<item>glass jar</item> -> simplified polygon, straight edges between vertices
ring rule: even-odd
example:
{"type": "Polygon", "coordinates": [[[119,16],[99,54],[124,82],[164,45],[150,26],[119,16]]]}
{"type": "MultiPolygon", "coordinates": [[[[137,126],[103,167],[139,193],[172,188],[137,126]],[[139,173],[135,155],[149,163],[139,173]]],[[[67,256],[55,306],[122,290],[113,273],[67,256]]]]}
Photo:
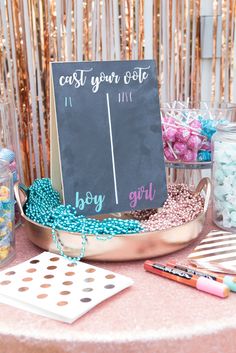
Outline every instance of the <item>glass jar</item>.
{"type": "Polygon", "coordinates": [[[210,177],[211,169],[211,141],[218,124],[223,121],[231,122],[236,120],[236,104],[221,102],[207,102],[176,101],[161,103],[160,109],[162,124],[162,130],[164,153],[167,170],[168,181],[171,183],[187,183],[191,188],[195,188],[196,186],[203,177],[210,177]]]}
{"type": "MultiPolygon", "coordinates": [[[[9,162],[9,166],[13,174],[13,182],[17,182],[18,176],[17,170],[19,167],[19,143],[17,143],[18,139],[16,131],[16,125],[17,119],[16,110],[13,102],[11,98],[0,97],[0,159],[6,160],[5,159],[1,152],[1,149],[9,149],[16,152],[14,157],[14,161],[7,159],[13,154],[8,152],[3,154],[7,157],[6,161],[9,162]]],[[[21,222],[20,212],[17,203],[15,203],[15,227],[20,226],[21,222]]]]}
{"type": "Polygon", "coordinates": [[[13,181],[12,174],[9,168],[9,164],[6,161],[0,160],[0,267],[3,266],[14,257],[15,253],[14,223],[14,204],[13,181]]]}
{"type": "Polygon", "coordinates": [[[213,220],[216,225],[221,228],[230,231],[236,231],[236,123],[229,123],[227,124],[218,125],[217,130],[212,139],[212,150],[213,154],[212,161],[213,162],[212,169],[213,195],[213,220]]]}

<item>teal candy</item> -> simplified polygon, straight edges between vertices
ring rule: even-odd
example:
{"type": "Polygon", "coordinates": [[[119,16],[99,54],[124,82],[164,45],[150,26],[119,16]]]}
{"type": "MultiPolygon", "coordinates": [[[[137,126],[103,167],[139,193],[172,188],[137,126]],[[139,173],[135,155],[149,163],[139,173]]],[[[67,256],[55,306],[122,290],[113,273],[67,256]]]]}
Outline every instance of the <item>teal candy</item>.
{"type": "Polygon", "coordinates": [[[211,152],[209,151],[200,150],[198,153],[197,160],[200,162],[204,162],[211,161],[211,152]]]}
{"type": "Polygon", "coordinates": [[[97,240],[108,240],[119,234],[133,234],[141,232],[142,228],[139,221],[130,219],[125,220],[114,218],[108,218],[101,221],[91,218],[87,218],[82,215],[77,215],[76,209],[70,205],[62,205],[60,201],[60,196],[58,192],[53,189],[50,179],[46,178],[35,180],[33,184],[30,186],[28,200],[26,204],[26,216],[38,223],[52,228],[52,237],[61,255],[73,262],[78,261],[83,257],[84,257],[87,240],[86,234],[90,234],[95,235],[97,240]],[[62,244],[57,236],[57,230],[63,230],[69,232],[77,232],[82,234],[82,247],[80,255],[77,257],[71,257],[64,254],[62,244]]]}
{"type": "Polygon", "coordinates": [[[225,176],[222,170],[220,169],[216,169],[215,173],[215,177],[219,184],[223,184],[223,183],[225,176]]]}
{"type": "Polygon", "coordinates": [[[225,187],[224,185],[220,186],[222,185],[217,185],[214,190],[214,193],[216,200],[224,201],[225,199],[225,194],[226,192],[225,187]]]}
{"type": "Polygon", "coordinates": [[[231,212],[230,217],[231,215],[231,219],[235,224],[236,222],[236,211],[232,211],[234,212],[231,212]]]}
{"type": "Polygon", "coordinates": [[[236,282],[234,280],[236,277],[226,275],[224,278],[224,284],[228,286],[231,291],[236,292],[236,282]]]}
{"type": "Polygon", "coordinates": [[[202,127],[201,134],[207,137],[208,140],[211,140],[212,136],[216,131],[216,125],[217,125],[216,121],[209,119],[205,119],[201,117],[199,117],[200,123],[201,121],[202,127]]]}
{"type": "Polygon", "coordinates": [[[226,164],[228,165],[224,165],[218,166],[222,168],[221,170],[222,170],[225,176],[235,175],[236,173],[236,165],[234,164],[226,164]]]}

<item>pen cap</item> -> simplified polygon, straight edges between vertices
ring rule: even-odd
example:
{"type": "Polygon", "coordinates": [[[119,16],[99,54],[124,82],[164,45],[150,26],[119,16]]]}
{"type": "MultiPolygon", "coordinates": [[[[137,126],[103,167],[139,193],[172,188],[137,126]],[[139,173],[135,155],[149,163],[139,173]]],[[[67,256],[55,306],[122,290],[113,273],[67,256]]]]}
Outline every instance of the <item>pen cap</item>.
{"type": "Polygon", "coordinates": [[[226,285],[204,277],[199,277],[197,281],[196,287],[197,289],[223,298],[228,297],[229,293],[229,289],[226,285]]]}
{"type": "Polygon", "coordinates": [[[227,286],[228,286],[231,291],[236,292],[236,278],[235,276],[231,276],[228,275],[224,276],[224,278],[223,283],[227,286]]]}

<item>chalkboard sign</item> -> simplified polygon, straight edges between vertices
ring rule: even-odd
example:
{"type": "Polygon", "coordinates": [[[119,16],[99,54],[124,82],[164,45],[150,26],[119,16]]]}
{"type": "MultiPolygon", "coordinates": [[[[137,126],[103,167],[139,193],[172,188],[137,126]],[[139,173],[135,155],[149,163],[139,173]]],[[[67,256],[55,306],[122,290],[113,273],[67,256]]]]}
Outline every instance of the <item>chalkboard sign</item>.
{"type": "Polygon", "coordinates": [[[61,191],[65,203],[73,205],[77,210],[79,214],[90,215],[100,214],[138,209],[155,208],[162,206],[167,197],[165,168],[164,163],[155,62],[151,60],[138,61],[79,62],[64,62],[52,63],[51,69],[51,176],[54,187],[61,191]]]}

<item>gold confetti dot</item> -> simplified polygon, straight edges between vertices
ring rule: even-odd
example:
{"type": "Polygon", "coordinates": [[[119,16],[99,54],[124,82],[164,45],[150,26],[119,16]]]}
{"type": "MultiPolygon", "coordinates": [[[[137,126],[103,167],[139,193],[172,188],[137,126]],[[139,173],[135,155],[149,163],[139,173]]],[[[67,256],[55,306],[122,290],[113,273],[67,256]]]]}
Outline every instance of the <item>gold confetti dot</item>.
{"type": "Polygon", "coordinates": [[[29,282],[33,280],[32,277],[25,277],[27,278],[23,278],[22,281],[27,282],[29,282]]]}
{"type": "Polygon", "coordinates": [[[31,268],[26,271],[29,273],[37,272],[36,271],[36,269],[32,268],[31,268]]]}
{"type": "Polygon", "coordinates": [[[63,285],[72,285],[74,283],[71,281],[67,281],[63,282],[63,285]]]}
{"type": "Polygon", "coordinates": [[[48,266],[47,269],[49,270],[53,270],[57,268],[57,266],[48,266]]]}
{"type": "Polygon", "coordinates": [[[57,305],[60,306],[64,306],[68,304],[68,302],[66,301],[61,301],[57,302],[57,305]]]}
{"type": "Polygon", "coordinates": [[[60,294],[63,295],[69,295],[71,293],[68,291],[61,291],[60,294]]]}
{"type": "Polygon", "coordinates": [[[47,297],[49,295],[47,294],[44,293],[37,295],[38,300],[39,299],[43,299],[47,297]]]}
{"type": "Polygon", "coordinates": [[[115,275],[113,274],[109,274],[105,276],[105,278],[110,279],[116,278],[115,277],[115,275]]]}
{"type": "Polygon", "coordinates": [[[54,275],[45,275],[44,277],[45,279],[49,279],[54,278],[54,275]]]}
{"type": "Polygon", "coordinates": [[[73,272],[66,272],[65,275],[68,276],[72,276],[76,274],[73,272]]]}
{"type": "Polygon", "coordinates": [[[89,268],[85,271],[88,273],[92,273],[96,271],[97,270],[93,268],[89,268]]]}
{"type": "Polygon", "coordinates": [[[4,274],[6,275],[10,275],[8,276],[13,275],[15,274],[15,271],[10,271],[6,273],[4,274]]]}
{"type": "Polygon", "coordinates": [[[48,283],[44,284],[41,284],[40,287],[43,288],[47,288],[51,287],[51,284],[46,284],[48,283]]]}
{"type": "Polygon", "coordinates": [[[18,291],[23,292],[27,291],[29,288],[27,287],[20,287],[18,290],[18,291]]]}
{"type": "Polygon", "coordinates": [[[54,262],[59,260],[59,257],[52,257],[54,258],[50,258],[50,261],[54,262]]]}

